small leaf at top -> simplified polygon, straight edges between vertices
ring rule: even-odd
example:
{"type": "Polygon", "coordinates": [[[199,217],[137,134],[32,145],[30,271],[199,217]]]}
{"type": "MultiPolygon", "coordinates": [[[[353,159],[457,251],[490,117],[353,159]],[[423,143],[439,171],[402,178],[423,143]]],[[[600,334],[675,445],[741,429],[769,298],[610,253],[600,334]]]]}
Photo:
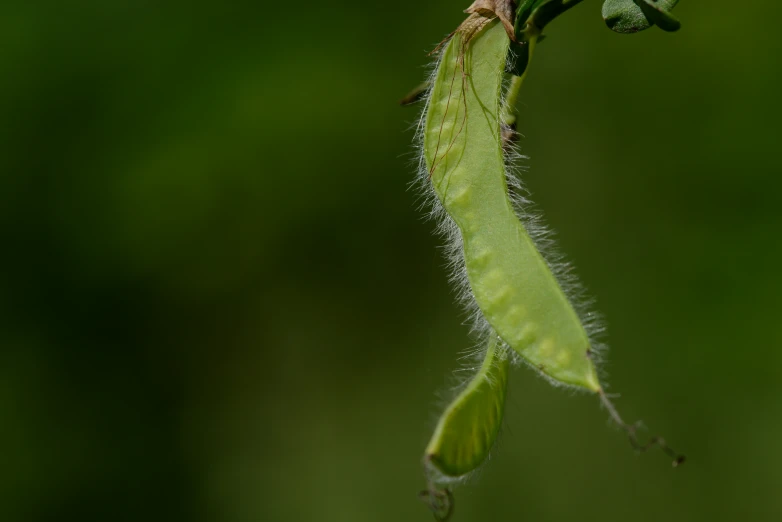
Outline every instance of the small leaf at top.
{"type": "Polygon", "coordinates": [[[605,0],[602,9],[602,15],[608,27],[617,33],[633,33],[645,30],[656,24],[662,29],[668,31],[674,31],[679,29],[680,23],[670,12],[679,0],[605,0]]]}
{"type": "Polygon", "coordinates": [[[662,29],[669,32],[677,31],[681,25],[678,19],[677,19],[669,12],[677,2],[677,0],[642,0],[639,5],[645,16],[651,21],[662,29]]]}

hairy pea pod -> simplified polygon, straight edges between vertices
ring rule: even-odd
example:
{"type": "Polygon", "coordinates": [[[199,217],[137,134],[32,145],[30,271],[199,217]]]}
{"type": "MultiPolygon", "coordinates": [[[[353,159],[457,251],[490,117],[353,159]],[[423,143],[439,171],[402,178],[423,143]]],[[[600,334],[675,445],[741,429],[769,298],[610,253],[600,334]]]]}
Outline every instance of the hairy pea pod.
{"type": "Polygon", "coordinates": [[[591,344],[582,322],[516,213],[509,195],[501,133],[502,86],[509,42],[502,25],[492,21],[467,43],[458,31],[444,50],[429,100],[423,134],[425,162],[438,199],[461,233],[465,268],[471,294],[490,327],[525,360],[555,381],[596,391],[601,388],[590,356],[591,344]]]}
{"type": "Polygon", "coordinates": [[[494,444],[501,427],[504,411],[510,360],[502,344],[495,336],[490,336],[482,365],[477,372],[445,410],[440,419],[425,452],[425,463],[433,471],[439,474],[438,479],[453,479],[461,477],[475,470],[488,456],[494,444]]]}

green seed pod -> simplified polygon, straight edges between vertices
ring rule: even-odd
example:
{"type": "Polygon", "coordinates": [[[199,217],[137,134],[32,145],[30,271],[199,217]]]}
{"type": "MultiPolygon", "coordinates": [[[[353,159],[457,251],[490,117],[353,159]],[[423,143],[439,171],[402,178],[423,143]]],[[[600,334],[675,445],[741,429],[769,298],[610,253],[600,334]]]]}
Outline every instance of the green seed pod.
{"type": "Polygon", "coordinates": [[[499,432],[502,423],[510,362],[505,349],[495,336],[491,335],[481,368],[445,410],[425,451],[425,463],[430,470],[439,474],[438,479],[445,478],[451,479],[463,476],[473,471],[487,458],[499,432]]]}
{"type": "Polygon", "coordinates": [[[459,231],[450,234],[463,258],[466,276],[463,293],[473,299],[486,323],[485,328],[493,330],[524,359],[555,382],[597,391],[601,389],[591,355],[592,346],[582,321],[552,272],[552,266],[542,256],[516,212],[508,190],[501,129],[502,89],[509,40],[501,24],[493,21],[468,39],[458,30],[444,50],[434,79],[423,126],[423,150],[426,169],[438,201],[447,214],[446,223],[454,222],[459,231]]]}

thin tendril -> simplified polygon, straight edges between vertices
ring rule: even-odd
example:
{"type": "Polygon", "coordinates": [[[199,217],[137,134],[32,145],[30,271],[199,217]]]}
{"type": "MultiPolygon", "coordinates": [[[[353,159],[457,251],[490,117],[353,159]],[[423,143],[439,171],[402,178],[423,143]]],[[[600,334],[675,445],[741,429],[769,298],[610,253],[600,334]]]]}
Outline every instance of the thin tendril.
{"type": "Polygon", "coordinates": [[[642,452],[646,452],[658,446],[662,451],[672,459],[672,467],[677,467],[684,463],[686,458],[683,454],[679,454],[668,445],[663,437],[657,436],[652,436],[645,445],[638,442],[637,431],[641,424],[637,423],[631,425],[624,422],[613,404],[602,389],[598,392],[601,402],[608,411],[613,421],[622,429],[627,433],[630,444],[637,451],[642,452]]]}

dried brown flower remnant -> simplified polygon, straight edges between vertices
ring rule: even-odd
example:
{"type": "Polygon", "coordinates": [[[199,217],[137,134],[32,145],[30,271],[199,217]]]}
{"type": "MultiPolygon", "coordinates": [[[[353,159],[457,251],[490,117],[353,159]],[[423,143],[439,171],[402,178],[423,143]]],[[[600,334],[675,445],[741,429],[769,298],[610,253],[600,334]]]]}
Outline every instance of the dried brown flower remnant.
{"type": "Polygon", "coordinates": [[[515,9],[515,3],[511,0],[476,0],[465,12],[471,14],[479,14],[489,18],[495,17],[499,18],[505,29],[509,37],[512,41],[516,41],[513,23],[512,21],[514,17],[515,9]]]}
{"type": "Polygon", "coordinates": [[[454,34],[459,33],[463,36],[463,49],[468,44],[470,40],[490,22],[497,18],[499,18],[505,29],[508,36],[512,41],[516,42],[514,27],[511,21],[514,15],[515,9],[515,4],[513,0],[477,0],[464,12],[471,15],[455,30],[451,33],[436,46],[437,47],[428,54],[433,55],[441,50],[454,34]]]}

